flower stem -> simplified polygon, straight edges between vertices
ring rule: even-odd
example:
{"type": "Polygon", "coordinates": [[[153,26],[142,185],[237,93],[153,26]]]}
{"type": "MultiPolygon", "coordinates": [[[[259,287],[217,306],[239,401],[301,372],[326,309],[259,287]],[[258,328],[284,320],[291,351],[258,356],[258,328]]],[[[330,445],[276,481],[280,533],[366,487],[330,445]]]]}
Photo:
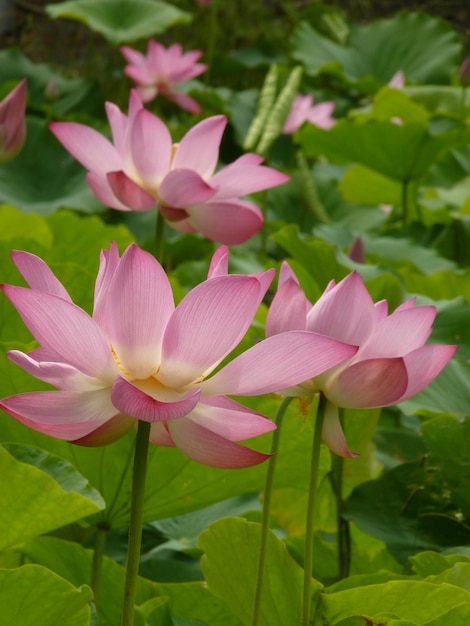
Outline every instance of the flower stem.
{"type": "Polygon", "coordinates": [[[281,429],[283,418],[287,408],[292,401],[294,397],[287,397],[282,400],[276,415],[275,420],[277,428],[273,433],[271,449],[271,458],[269,459],[265,482],[263,504],[263,509],[258,567],[257,580],[253,612],[252,626],[257,626],[259,619],[261,607],[261,600],[264,577],[266,557],[267,539],[269,531],[270,511],[273,482],[281,433],[281,429]]]}
{"type": "Polygon", "coordinates": [[[145,484],[150,427],[150,423],[139,420],[135,444],[132,489],[127,562],[123,606],[121,618],[121,626],[133,626],[135,595],[139,567],[143,518],[145,484]]]}
{"type": "Polygon", "coordinates": [[[91,585],[94,595],[94,603],[96,607],[98,603],[100,579],[105,546],[107,535],[109,528],[108,524],[99,523],[97,529],[95,544],[93,555],[91,578],[91,585]]]}
{"type": "Polygon", "coordinates": [[[155,257],[161,264],[163,261],[163,244],[164,224],[164,220],[160,211],[158,209],[157,214],[156,228],[155,235],[155,257]]]}
{"type": "MultiPolygon", "coordinates": [[[[343,494],[343,484],[344,458],[331,453],[332,459],[332,470],[331,481],[335,497],[336,505],[337,530],[338,542],[338,579],[341,580],[349,576],[351,557],[351,539],[349,522],[343,516],[343,509],[344,505],[343,494]]],[[[340,409],[340,420],[342,424],[342,417],[343,409],[340,409]]]]}
{"type": "Polygon", "coordinates": [[[309,494],[308,499],[305,546],[304,565],[303,613],[302,622],[302,626],[310,626],[311,600],[312,574],[313,558],[314,528],[314,523],[317,487],[318,483],[319,465],[324,417],[327,400],[323,393],[320,394],[314,430],[311,461],[309,494]]]}

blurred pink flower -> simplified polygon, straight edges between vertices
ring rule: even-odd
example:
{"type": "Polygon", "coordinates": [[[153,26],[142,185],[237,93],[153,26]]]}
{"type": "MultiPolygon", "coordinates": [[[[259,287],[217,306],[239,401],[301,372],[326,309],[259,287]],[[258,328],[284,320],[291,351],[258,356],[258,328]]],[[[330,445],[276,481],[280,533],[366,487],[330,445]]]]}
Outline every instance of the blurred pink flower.
{"type": "Polygon", "coordinates": [[[294,101],[283,128],[283,134],[294,134],[306,121],[320,128],[328,129],[335,125],[336,121],[331,115],[335,107],[335,103],[332,101],[323,102],[313,106],[313,97],[310,93],[306,95],[297,95],[294,101]]]}
{"type": "Polygon", "coordinates": [[[27,87],[27,81],[24,79],[0,102],[0,163],[7,161],[13,158],[19,153],[23,146],[26,138],[26,129],[25,118],[27,87]]]}
{"type": "Polygon", "coordinates": [[[196,62],[203,53],[199,50],[182,53],[182,48],[180,44],[176,43],[166,48],[152,38],[148,43],[146,55],[128,46],[121,47],[121,52],[129,64],[124,69],[125,74],[136,83],[136,90],[143,102],[149,102],[160,94],[179,105],[183,109],[196,114],[201,113],[201,108],[197,101],[184,93],[174,88],[176,84],[184,82],[201,74],[207,69],[207,65],[196,62]]]}
{"type": "Polygon", "coordinates": [[[405,74],[402,70],[398,70],[390,80],[388,84],[389,86],[393,88],[400,89],[404,87],[405,83],[405,74]]]}
{"type": "Polygon", "coordinates": [[[201,232],[205,237],[223,244],[234,245],[245,242],[262,228],[263,220],[262,213],[255,204],[239,197],[276,186],[289,180],[289,176],[271,168],[261,165],[263,158],[253,153],[245,154],[229,165],[214,173],[217,164],[220,141],[227,122],[224,116],[210,117],[200,122],[187,132],[179,144],[173,144],[169,131],[160,119],[145,109],[137,95],[132,90],[130,98],[129,116],[124,115],[116,105],[107,102],[106,109],[115,145],[92,128],[74,122],[57,122],[50,124],[51,130],[73,156],[88,170],[87,181],[93,192],[105,205],[120,210],[147,211],[159,203],[159,209],[170,226],[182,232],[201,232]]]}
{"type": "Polygon", "coordinates": [[[197,286],[175,307],[170,283],[161,265],[148,253],[131,244],[120,258],[116,245],[102,252],[95,290],[93,317],[74,304],[63,286],[38,256],[16,250],[11,256],[30,288],[2,284],[2,288],[41,347],[29,353],[13,350],[7,354],[10,359],[35,377],[58,388],[53,391],[39,391],[10,396],[0,402],[5,411],[34,430],[83,445],[103,445],[123,436],[139,419],[152,423],[150,441],[155,444],[178,447],[190,458],[215,467],[235,468],[258,464],[269,456],[235,443],[272,430],[274,426],[270,420],[228,398],[226,394],[253,395],[268,393],[318,374],[354,354],[357,348],[327,337],[303,332],[286,333],[264,340],[237,357],[212,376],[213,371],[243,338],[271,282],[274,270],[248,276],[227,274],[228,251],[224,248],[217,250],[212,261],[208,279],[197,286]]]}
{"type": "Polygon", "coordinates": [[[349,360],[295,388],[285,391],[286,395],[304,395],[323,391],[328,401],[323,434],[324,442],[337,454],[343,456],[354,456],[348,449],[339,420],[337,407],[352,408],[369,408],[387,406],[404,401],[419,392],[435,378],[455,353],[457,346],[433,344],[424,345],[431,332],[437,309],[432,306],[415,306],[415,298],[408,300],[388,316],[388,303],[384,300],[374,304],[359,273],[353,272],[337,284],[332,280],[314,306],[307,299],[289,265],[284,261],[281,270],[278,290],[269,309],[266,325],[266,333],[268,337],[294,329],[314,331],[360,347],[358,352],[349,360]]]}

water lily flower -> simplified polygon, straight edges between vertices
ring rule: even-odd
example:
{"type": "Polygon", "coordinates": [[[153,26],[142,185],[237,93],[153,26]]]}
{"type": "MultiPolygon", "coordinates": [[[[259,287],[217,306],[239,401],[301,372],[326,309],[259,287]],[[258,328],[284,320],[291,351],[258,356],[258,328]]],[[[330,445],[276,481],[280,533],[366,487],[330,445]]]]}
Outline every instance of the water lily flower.
{"type": "Polygon", "coordinates": [[[175,42],[168,49],[151,38],[148,43],[146,55],[128,46],[124,46],[119,49],[129,64],[124,69],[124,73],[136,83],[136,91],[143,102],[149,102],[160,94],[179,105],[183,109],[196,114],[201,113],[201,108],[197,101],[186,94],[177,90],[175,86],[199,75],[207,70],[207,64],[196,63],[202,54],[200,50],[190,51],[183,54],[181,45],[175,42]]]}
{"type": "Polygon", "coordinates": [[[226,273],[228,254],[226,249],[217,251],[212,261],[208,279],[191,290],[176,307],[168,278],[156,259],[133,244],[120,256],[114,243],[110,249],[102,251],[95,287],[94,308],[92,316],[73,303],[65,288],[38,256],[20,251],[12,252],[13,261],[31,288],[1,285],[39,345],[33,352],[9,351],[8,358],[38,379],[55,386],[58,390],[36,391],[10,396],[0,401],[0,405],[7,413],[36,431],[83,445],[104,445],[122,436],[140,420],[152,423],[150,441],[157,445],[176,446],[191,458],[208,465],[229,468],[249,466],[264,461],[267,455],[236,443],[272,430],[274,426],[270,420],[230,399],[226,395],[255,395],[269,393],[319,374],[354,354],[357,348],[328,337],[302,331],[281,334],[262,341],[237,357],[214,374],[214,370],[237,345],[245,334],[272,279],[274,270],[248,276],[226,273]]]}
{"type": "Polygon", "coordinates": [[[389,315],[386,300],[374,303],[359,273],[353,272],[337,284],[332,280],[314,306],[307,299],[289,265],[284,261],[281,270],[278,289],[267,315],[266,332],[268,337],[294,329],[318,332],[359,346],[358,352],[350,359],[293,389],[285,390],[286,395],[300,396],[322,391],[328,400],[323,433],[324,440],[335,453],[342,456],[355,456],[349,450],[340,424],[337,407],[350,408],[369,408],[386,406],[402,402],[419,392],[435,378],[455,353],[457,346],[434,344],[425,344],[431,332],[436,313],[435,306],[415,306],[415,298],[409,299],[389,315]]]}
{"type": "Polygon", "coordinates": [[[245,242],[262,228],[263,218],[260,209],[253,203],[239,197],[276,186],[289,180],[288,176],[274,169],[261,165],[263,158],[253,153],[245,154],[229,165],[215,172],[221,138],[227,121],[223,115],[207,118],[190,129],[178,144],[173,145],[169,130],[159,118],[145,109],[136,93],[132,91],[130,97],[129,116],[124,115],[116,105],[107,102],[106,109],[113,135],[114,144],[93,129],[81,124],[69,122],[55,122],[50,125],[51,130],[73,156],[88,170],[87,181],[93,192],[105,205],[120,210],[146,211],[158,204],[162,215],[170,226],[182,232],[199,232],[209,239],[228,245],[235,245],[245,242]]]}
{"type": "Polygon", "coordinates": [[[15,157],[23,147],[26,137],[25,111],[26,107],[27,81],[24,79],[0,102],[0,163],[7,161],[15,157]]]}
{"type": "Polygon", "coordinates": [[[298,94],[295,98],[290,111],[284,125],[282,133],[287,134],[294,134],[306,121],[320,128],[328,129],[335,125],[337,121],[331,116],[336,104],[332,101],[323,102],[313,106],[313,94],[302,95],[298,94]]]}

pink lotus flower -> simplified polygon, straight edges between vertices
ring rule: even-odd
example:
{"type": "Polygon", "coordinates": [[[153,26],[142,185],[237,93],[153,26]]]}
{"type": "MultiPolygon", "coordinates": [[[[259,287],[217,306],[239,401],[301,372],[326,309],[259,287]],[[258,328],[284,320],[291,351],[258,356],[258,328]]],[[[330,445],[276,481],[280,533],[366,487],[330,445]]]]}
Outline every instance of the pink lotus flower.
{"type": "Polygon", "coordinates": [[[337,121],[331,116],[336,104],[332,101],[323,102],[313,106],[313,94],[297,95],[286,120],[282,132],[285,134],[294,134],[306,121],[320,128],[328,129],[335,125],[337,121]]]}
{"type": "Polygon", "coordinates": [[[197,286],[175,307],[169,281],[162,267],[151,255],[131,244],[120,258],[115,244],[102,253],[95,291],[93,316],[76,306],[63,286],[38,256],[16,250],[11,256],[31,289],[3,284],[4,291],[41,347],[29,353],[13,350],[7,354],[10,359],[35,377],[58,388],[54,391],[39,391],[14,395],[1,401],[0,406],[8,413],[36,431],[84,445],[103,445],[121,437],[139,420],[152,422],[151,443],[178,447],[191,458],[209,465],[228,468],[249,466],[263,461],[267,455],[235,443],[272,430],[274,426],[270,420],[228,398],[226,394],[253,395],[268,393],[319,374],[354,354],[357,348],[327,337],[301,331],[279,335],[260,342],[213,374],[214,370],[244,336],[272,279],[274,270],[249,276],[227,274],[228,252],[224,247],[214,254],[208,279],[197,286]]]}
{"type": "Polygon", "coordinates": [[[143,102],[149,102],[160,94],[179,105],[183,109],[196,114],[201,113],[201,108],[197,101],[174,88],[176,84],[184,82],[201,74],[207,69],[207,65],[196,62],[203,53],[199,50],[182,53],[182,46],[178,43],[171,45],[168,49],[151,38],[148,43],[146,55],[128,46],[121,47],[121,52],[129,64],[124,69],[125,74],[136,83],[136,90],[143,102]]]}
{"type": "Polygon", "coordinates": [[[266,332],[268,337],[296,329],[314,331],[360,347],[358,352],[350,359],[295,388],[285,391],[286,395],[304,395],[322,391],[328,400],[323,433],[324,440],[333,452],[342,456],[354,456],[348,449],[339,421],[337,407],[352,408],[367,408],[387,406],[404,401],[419,392],[435,378],[451,358],[458,346],[446,345],[424,345],[431,332],[437,309],[432,306],[415,306],[415,298],[408,300],[388,316],[386,300],[374,304],[359,273],[353,272],[337,284],[332,280],[318,301],[313,305],[308,301],[289,265],[284,261],[281,270],[278,290],[274,298],[267,317],[266,332]]]}
{"type": "Polygon", "coordinates": [[[26,137],[25,111],[26,107],[27,81],[24,79],[0,102],[0,163],[7,161],[15,157],[23,147],[26,137]]]}
{"type": "Polygon", "coordinates": [[[88,169],[87,182],[101,202],[115,209],[145,211],[151,209],[157,202],[164,218],[174,229],[184,232],[200,232],[207,238],[228,245],[242,244],[262,228],[263,221],[261,212],[255,204],[238,197],[279,185],[289,180],[289,176],[261,165],[263,158],[253,153],[243,155],[231,164],[214,173],[218,158],[219,146],[226,123],[225,116],[210,117],[197,124],[184,136],[179,144],[173,145],[169,131],[161,119],[144,109],[137,95],[131,92],[128,118],[115,105],[107,102],[106,108],[113,135],[114,144],[93,129],[78,123],[56,122],[50,125],[51,130],[73,156],[88,169]]]}

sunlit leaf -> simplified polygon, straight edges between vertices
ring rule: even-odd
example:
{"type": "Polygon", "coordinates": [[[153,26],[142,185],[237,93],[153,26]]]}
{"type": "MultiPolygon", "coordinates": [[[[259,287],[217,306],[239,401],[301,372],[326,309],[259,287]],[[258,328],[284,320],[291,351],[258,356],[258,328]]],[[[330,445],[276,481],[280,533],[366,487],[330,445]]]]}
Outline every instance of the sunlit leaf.
{"type": "Polygon", "coordinates": [[[64,626],[88,626],[90,622],[90,610],[88,605],[93,596],[90,588],[85,586],[78,589],[74,587],[68,582],[44,567],[37,565],[28,564],[16,569],[0,570],[0,593],[1,619],[3,625],[34,626],[50,626],[54,624],[60,624],[64,626]]]}
{"type": "Polygon", "coordinates": [[[84,518],[101,510],[105,506],[102,498],[68,462],[43,451],[19,445],[13,445],[6,448],[0,448],[0,461],[3,486],[0,495],[0,507],[3,513],[0,519],[0,550],[10,547],[31,538],[84,518]]]}
{"type": "MultiPolygon", "coordinates": [[[[199,543],[205,554],[202,558],[201,564],[210,589],[225,600],[245,626],[251,624],[256,582],[260,535],[260,525],[238,518],[226,518],[213,524],[200,536],[199,543]]],[[[287,624],[300,624],[301,618],[303,573],[301,569],[291,558],[282,542],[271,533],[268,537],[266,558],[269,565],[269,575],[265,575],[259,622],[260,626],[283,626],[287,624]]],[[[318,594],[321,587],[320,583],[313,583],[313,595],[318,594]]]]}

